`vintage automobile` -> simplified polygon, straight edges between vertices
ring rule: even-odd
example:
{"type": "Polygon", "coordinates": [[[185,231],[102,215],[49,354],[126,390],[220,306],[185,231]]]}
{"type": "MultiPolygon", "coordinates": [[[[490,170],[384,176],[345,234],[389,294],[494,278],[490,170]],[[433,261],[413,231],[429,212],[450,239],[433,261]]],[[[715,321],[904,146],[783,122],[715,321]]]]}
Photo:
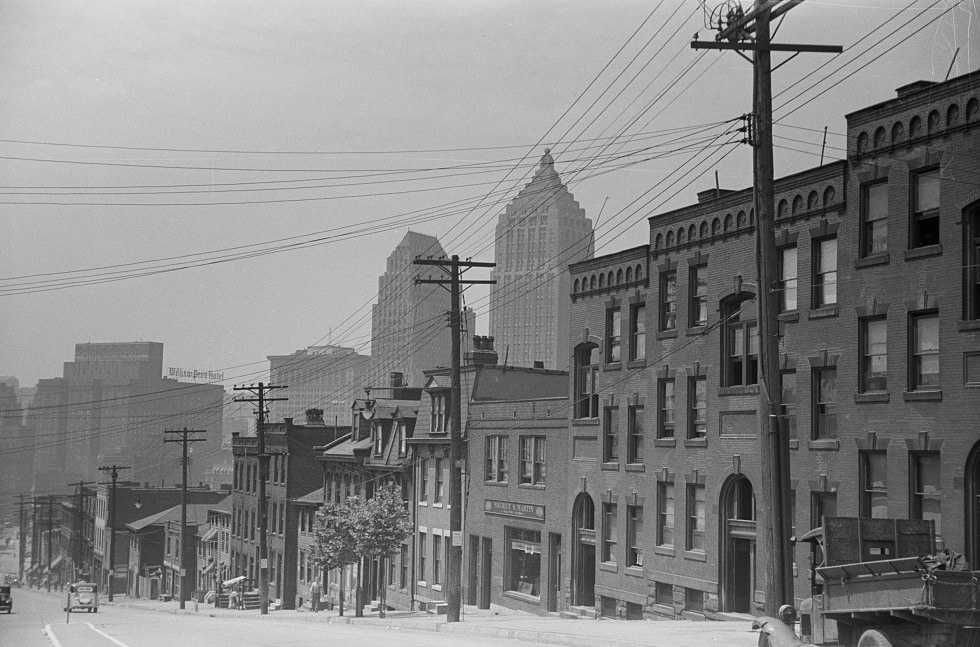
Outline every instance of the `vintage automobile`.
{"type": "Polygon", "coordinates": [[[77,610],[84,610],[94,613],[98,613],[98,589],[96,584],[87,582],[77,582],[70,585],[68,593],[68,598],[66,611],[71,612],[77,610]]]}
{"type": "Polygon", "coordinates": [[[9,615],[12,611],[12,603],[11,586],[7,585],[0,585],[0,610],[5,610],[9,615]]]}

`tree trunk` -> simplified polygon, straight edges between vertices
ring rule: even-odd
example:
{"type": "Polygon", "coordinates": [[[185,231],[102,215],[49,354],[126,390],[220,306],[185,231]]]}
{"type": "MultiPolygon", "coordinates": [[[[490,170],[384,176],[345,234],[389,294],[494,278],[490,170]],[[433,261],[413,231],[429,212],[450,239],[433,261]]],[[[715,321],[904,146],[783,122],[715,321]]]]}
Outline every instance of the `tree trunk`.
{"type": "Polygon", "coordinates": [[[362,591],[363,587],[362,580],[362,565],[363,559],[357,562],[357,571],[355,583],[355,617],[363,617],[363,612],[362,591]]]}
{"type": "Polygon", "coordinates": [[[345,567],[341,565],[340,570],[339,597],[339,615],[344,617],[344,595],[345,567]]]}
{"type": "Polygon", "coordinates": [[[380,561],[382,565],[381,592],[380,598],[381,598],[379,613],[380,618],[386,618],[386,605],[387,583],[387,575],[389,568],[389,561],[392,557],[388,556],[382,558],[380,561]]]}

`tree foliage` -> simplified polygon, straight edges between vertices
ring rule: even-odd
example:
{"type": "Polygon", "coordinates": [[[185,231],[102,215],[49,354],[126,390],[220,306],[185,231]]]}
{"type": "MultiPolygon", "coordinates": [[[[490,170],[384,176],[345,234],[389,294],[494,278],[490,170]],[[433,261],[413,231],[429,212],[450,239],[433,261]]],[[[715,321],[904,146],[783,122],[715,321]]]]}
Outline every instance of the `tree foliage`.
{"type": "Polygon", "coordinates": [[[355,563],[359,557],[355,531],[356,525],[355,520],[361,516],[362,501],[356,497],[350,497],[340,504],[329,502],[323,504],[317,512],[314,524],[314,535],[311,551],[311,559],[325,569],[331,570],[355,563]]]}
{"type": "Polygon", "coordinates": [[[408,511],[403,502],[399,488],[393,482],[376,488],[374,497],[360,505],[359,514],[353,516],[355,548],[358,555],[364,557],[384,557],[398,552],[402,543],[406,542],[412,531],[408,511]]]}

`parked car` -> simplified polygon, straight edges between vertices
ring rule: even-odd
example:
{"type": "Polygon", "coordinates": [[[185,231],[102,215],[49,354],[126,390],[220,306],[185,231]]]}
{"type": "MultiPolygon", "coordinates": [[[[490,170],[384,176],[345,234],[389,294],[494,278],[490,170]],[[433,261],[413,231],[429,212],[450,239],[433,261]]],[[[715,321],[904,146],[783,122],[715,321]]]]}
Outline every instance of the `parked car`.
{"type": "Polygon", "coordinates": [[[0,585],[0,610],[5,610],[9,615],[12,611],[12,601],[11,586],[7,585],[0,585]]]}
{"type": "Polygon", "coordinates": [[[66,611],[71,612],[77,610],[84,610],[94,613],[98,613],[98,589],[96,584],[87,582],[77,582],[70,585],[68,595],[68,599],[66,611]]]}

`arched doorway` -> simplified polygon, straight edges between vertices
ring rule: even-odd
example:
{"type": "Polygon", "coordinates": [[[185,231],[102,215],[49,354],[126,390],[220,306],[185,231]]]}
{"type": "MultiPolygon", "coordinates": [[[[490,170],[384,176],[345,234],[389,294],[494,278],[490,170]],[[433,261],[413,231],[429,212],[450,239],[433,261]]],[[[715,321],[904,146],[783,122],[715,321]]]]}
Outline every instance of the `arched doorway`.
{"type": "Polygon", "coordinates": [[[722,606],[724,611],[748,613],[753,611],[754,592],[756,588],[756,565],[755,561],[756,549],[756,507],[753,489],[750,481],[744,475],[734,475],[727,480],[721,490],[722,534],[721,568],[720,579],[722,583],[722,606]]]}
{"type": "Polygon", "coordinates": [[[965,481],[965,504],[966,508],[965,523],[966,540],[965,545],[965,554],[969,564],[972,569],[980,568],[980,441],[971,450],[966,463],[965,481]]]}
{"type": "Polygon", "coordinates": [[[595,605],[596,538],[595,525],[595,507],[592,499],[587,493],[583,493],[578,496],[573,507],[572,522],[572,532],[573,540],[571,602],[572,606],[586,606],[591,607],[595,605]]]}

